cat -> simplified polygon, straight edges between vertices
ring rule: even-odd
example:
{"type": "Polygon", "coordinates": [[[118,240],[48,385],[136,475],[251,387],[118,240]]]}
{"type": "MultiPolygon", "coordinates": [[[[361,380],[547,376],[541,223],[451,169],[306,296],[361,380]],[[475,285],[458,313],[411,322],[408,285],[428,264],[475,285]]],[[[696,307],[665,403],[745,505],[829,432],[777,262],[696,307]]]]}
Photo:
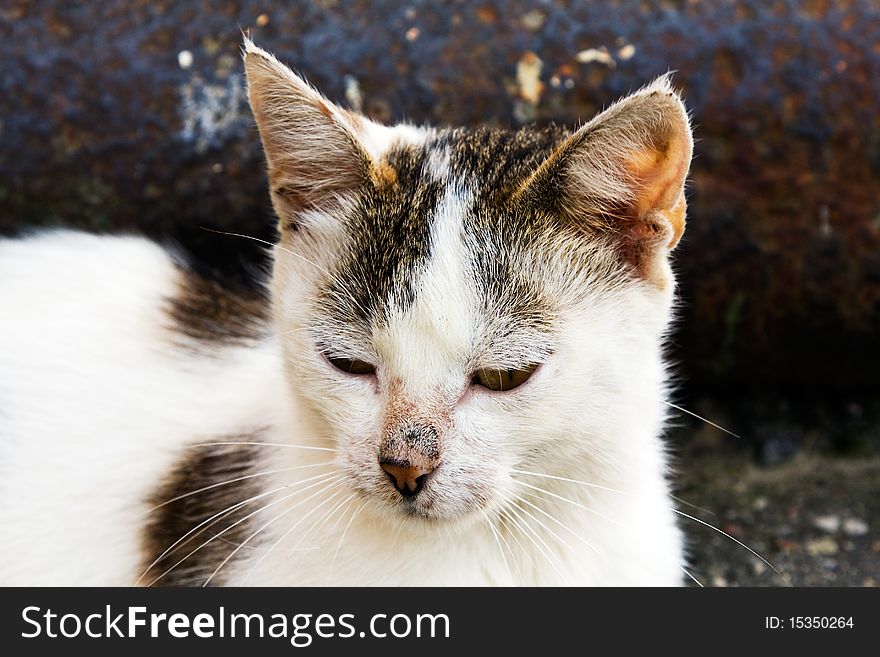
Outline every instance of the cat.
{"type": "Polygon", "coordinates": [[[197,273],[181,256],[143,238],[58,231],[0,242],[0,585],[681,585],[687,561],[667,482],[669,461],[662,439],[668,387],[663,344],[673,310],[675,285],[669,259],[684,230],[692,138],[688,113],[667,75],[619,101],[579,128],[463,129],[381,125],[329,101],[281,62],[246,39],[243,48],[248,96],[264,149],[279,235],[264,296],[225,286],[197,273]]]}

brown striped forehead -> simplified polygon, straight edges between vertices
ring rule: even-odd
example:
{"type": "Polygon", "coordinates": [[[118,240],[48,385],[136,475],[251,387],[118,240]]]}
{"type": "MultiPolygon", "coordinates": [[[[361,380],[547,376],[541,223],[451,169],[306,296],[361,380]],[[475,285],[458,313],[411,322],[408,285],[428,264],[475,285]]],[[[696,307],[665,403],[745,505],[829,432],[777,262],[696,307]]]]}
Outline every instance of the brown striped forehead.
{"type": "Polygon", "coordinates": [[[569,133],[561,128],[551,126],[541,129],[526,128],[516,131],[503,130],[484,127],[473,129],[454,129],[441,132],[430,147],[445,149],[449,154],[449,173],[453,177],[475,183],[472,187],[481,191],[478,201],[499,203],[514,190],[545,161],[569,133]]]}
{"type": "Polygon", "coordinates": [[[366,336],[389,316],[391,307],[404,312],[414,302],[421,274],[429,267],[436,246],[431,241],[437,210],[447,195],[456,194],[465,202],[460,206],[462,251],[467,254],[466,267],[482,301],[481,313],[511,318],[501,325],[514,332],[518,326],[543,332],[549,331],[556,305],[534,265],[546,234],[558,223],[547,209],[518,206],[512,195],[569,134],[561,129],[507,131],[484,128],[439,130],[421,145],[397,146],[387,153],[381,165],[382,181],[372,180],[361,193],[354,210],[344,220],[351,245],[332,269],[331,280],[319,296],[315,308],[325,322],[366,336]]]}
{"type": "Polygon", "coordinates": [[[430,257],[431,218],[443,192],[442,184],[431,177],[428,168],[429,149],[407,145],[393,148],[379,165],[384,174],[379,184],[372,182],[363,189],[355,208],[345,220],[351,246],[334,268],[332,280],[319,299],[321,307],[330,309],[336,320],[340,319],[367,326],[387,315],[389,305],[406,306],[412,303],[414,274],[430,257]]]}

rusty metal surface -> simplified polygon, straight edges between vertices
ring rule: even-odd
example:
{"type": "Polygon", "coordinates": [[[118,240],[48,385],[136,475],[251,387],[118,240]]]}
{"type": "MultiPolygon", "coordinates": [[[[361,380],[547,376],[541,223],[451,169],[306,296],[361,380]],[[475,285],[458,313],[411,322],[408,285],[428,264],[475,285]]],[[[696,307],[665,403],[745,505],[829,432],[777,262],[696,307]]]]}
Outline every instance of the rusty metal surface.
{"type": "Polygon", "coordinates": [[[690,193],[690,224],[677,258],[686,302],[676,355],[690,381],[706,385],[823,384],[880,385],[880,85],[880,9],[875,2],[700,1],[536,2],[321,1],[309,2],[107,0],[91,3],[5,1],[0,12],[0,231],[59,224],[96,229],[134,229],[171,238],[231,271],[242,266],[233,254],[241,249],[247,263],[259,253],[249,245],[199,229],[203,226],[271,236],[272,228],[257,137],[242,94],[239,27],[250,30],[256,41],[292,64],[335,100],[359,106],[377,119],[514,126],[530,120],[575,124],[623,93],[672,68],[692,107],[698,140],[690,193]]]}

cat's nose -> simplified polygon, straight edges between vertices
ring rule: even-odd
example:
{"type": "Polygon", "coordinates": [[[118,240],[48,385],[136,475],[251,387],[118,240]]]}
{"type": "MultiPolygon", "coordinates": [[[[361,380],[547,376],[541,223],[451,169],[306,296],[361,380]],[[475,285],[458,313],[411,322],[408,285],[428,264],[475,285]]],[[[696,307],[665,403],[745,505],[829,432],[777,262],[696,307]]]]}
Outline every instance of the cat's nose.
{"type": "Polygon", "coordinates": [[[429,475],[436,469],[428,464],[414,465],[408,462],[388,460],[380,462],[380,466],[386,473],[392,483],[403,496],[407,498],[415,497],[422,489],[429,475]]]}

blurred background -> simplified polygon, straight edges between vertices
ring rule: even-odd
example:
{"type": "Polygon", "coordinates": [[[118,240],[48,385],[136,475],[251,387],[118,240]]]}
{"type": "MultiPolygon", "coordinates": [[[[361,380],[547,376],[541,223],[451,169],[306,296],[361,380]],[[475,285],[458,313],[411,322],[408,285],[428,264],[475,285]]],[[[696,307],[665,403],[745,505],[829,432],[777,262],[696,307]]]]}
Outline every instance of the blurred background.
{"type": "Polygon", "coordinates": [[[880,583],[880,175],[880,7],[874,0],[621,0],[610,2],[491,0],[468,2],[315,0],[310,2],[113,0],[87,2],[3,0],[0,20],[0,234],[15,234],[34,227],[66,226],[98,231],[136,231],[180,246],[231,279],[247,281],[265,256],[253,243],[203,230],[228,230],[272,240],[274,232],[257,132],[246,104],[240,56],[241,30],[295,68],[332,99],[386,122],[519,126],[530,122],[578,125],[618,97],[671,70],[692,111],[697,140],[689,188],[689,223],[676,257],[683,303],[670,350],[682,382],[675,401],[739,437],[678,411],[672,436],[680,508],[751,546],[784,574],[780,577],[735,542],[694,521],[684,520],[693,555],[693,575],[706,585],[875,585],[880,583]]]}

